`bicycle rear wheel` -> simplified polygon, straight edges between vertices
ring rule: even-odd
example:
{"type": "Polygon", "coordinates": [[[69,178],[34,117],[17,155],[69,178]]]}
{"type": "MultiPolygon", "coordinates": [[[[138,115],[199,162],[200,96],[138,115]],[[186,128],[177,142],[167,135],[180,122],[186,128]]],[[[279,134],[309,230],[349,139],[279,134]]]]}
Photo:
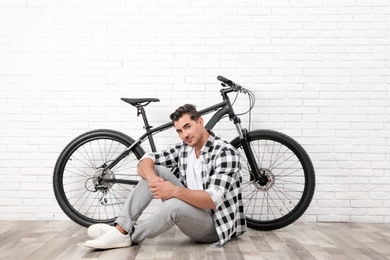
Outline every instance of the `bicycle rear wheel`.
{"type": "Polygon", "coordinates": [[[81,225],[87,227],[95,223],[103,223],[112,224],[120,212],[123,204],[129,195],[134,185],[129,185],[117,183],[114,181],[119,179],[139,181],[136,168],[138,161],[145,152],[140,146],[135,146],[128,156],[123,159],[111,169],[103,173],[103,169],[128,147],[134,143],[134,140],[125,134],[111,130],[95,130],[80,135],[67,145],[60,155],[56,163],[53,175],[53,186],[56,199],[64,213],[72,220],[81,225]],[[99,181],[100,178],[109,179],[113,181],[99,181]]]}
{"type": "Polygon", "coordinates": [[[271,130],[256,130],[247,133],[247,139],[254,154],[259,171],[265,174],[267,178],[267,182],[263,183],[254,179],[252,172],[238,137],[231,142],[233,146],[237,148],[242,157],[242,169],[243,173],[242,194],[247,224],[252,229],[268,231],[282,228],[296,221],[307,209],[312,199],[315,188],[315,175],[313,166],[309,157],[303,148],[297,142],[287,135],[271,130]]]}

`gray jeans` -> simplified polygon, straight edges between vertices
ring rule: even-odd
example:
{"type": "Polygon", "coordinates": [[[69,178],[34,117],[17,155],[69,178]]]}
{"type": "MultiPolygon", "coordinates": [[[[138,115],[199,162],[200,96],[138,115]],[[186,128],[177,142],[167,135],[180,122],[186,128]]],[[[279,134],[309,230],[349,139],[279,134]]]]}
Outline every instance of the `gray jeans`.
{"type": "MultiPolygon", "coordinates": [[[[186,235],[192,239],[199,242],[210,243],[215,242],[219,240],[211,213],[207,210],[197,208],[175,198],[164,200],[158,210],[145,220],[138,224],[136,222],[144,210],[152,201],[153,197],[149,188],[146,180],[142,179],[134,189],[124,205],[121,213],[114,223],[118,224],[131,235],[132,243],[140,243],[146,238],[153,238],[167,231],[175,225],[186,235]]],[[[174,176],[168,168],[160,166],[154,166],[158,176],[178,186],[184,187],[182,183],[174,176]]]]}

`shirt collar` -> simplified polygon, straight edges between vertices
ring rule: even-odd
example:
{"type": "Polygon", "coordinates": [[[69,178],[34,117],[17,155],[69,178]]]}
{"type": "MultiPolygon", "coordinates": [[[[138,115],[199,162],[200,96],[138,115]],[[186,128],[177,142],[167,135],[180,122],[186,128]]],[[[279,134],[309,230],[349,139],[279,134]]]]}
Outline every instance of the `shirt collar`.
{"type": "Polygon", "coordinates": [[[210,130],[206,130],[208,131],[210,135],[208,139],[202,148],[200,152],[200,154],[206,154],[212,146],[216,137],[214,133],[210,130]]]}
{"type": "MultiPolygon", "coordinates": [[[[216,135],[211,131],[212,130],[206,129],[209,133],[210,135],[208,139],[204,145],[201,149],[200,154],[206,154],[212,146],[216,138],[216,135]]],[[[183,145],[187,147],[191,147],[188,144],[183,141],[183,145]]]]}

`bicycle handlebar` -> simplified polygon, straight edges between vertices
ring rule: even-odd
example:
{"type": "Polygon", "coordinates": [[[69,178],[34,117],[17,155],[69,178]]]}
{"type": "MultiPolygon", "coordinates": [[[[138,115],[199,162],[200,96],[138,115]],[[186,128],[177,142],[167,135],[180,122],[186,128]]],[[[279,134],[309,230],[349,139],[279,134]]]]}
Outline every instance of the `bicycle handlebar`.
{"type": "Polygon", "coordinates": [[[230,86],[232,85],[230,84],[234,83],[230,80],[224,77],[219,75],[218,77],[217,75],[217,79],[222,82],[230,86]]]}
{"type": "Polygon", "coordinates": [[[217,80],[218,80],[224,83],[225,84],[226,84],[230,87],[235,91],[239,91],[245,93],[246,93],[246,89],[244,88],[240,85],[231,80],[228,79],[224,77],[219,75],[218,77],[217,75],[217,80]]]}

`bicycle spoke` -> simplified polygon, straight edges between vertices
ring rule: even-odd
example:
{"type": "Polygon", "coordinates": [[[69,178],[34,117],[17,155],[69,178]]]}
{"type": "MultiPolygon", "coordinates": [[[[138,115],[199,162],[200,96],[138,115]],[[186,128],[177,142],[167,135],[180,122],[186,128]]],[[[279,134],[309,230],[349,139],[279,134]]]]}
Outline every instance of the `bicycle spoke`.
{"type": "MultiPolygon", "coordinates": [[[[95,164],[92,162],[95,162],[94,157],[92,160],[89,156],[89,154],[86,149],[84,145],[81,147],[84,151],[84,153],[80,152],[82,151],[77,150],[77,153],[85,159],[83,160],[78,159],[80,160],[77,161],[84,163],[84,160],[88,162],[89,162],[91,167],[94,169],[96,169],[97,168],[95,164]]],[[[93,157],[93,152],[92,155],[93,157]]],[[[87,163],[86,165],[88,166],[87,163]]],[[[74,154],[73,156],[75,156],[74,154]]]]}
{"type": "Polygon", "coordinates": [[[85,178],[89,177],[86,173],[77,168],[74,169],[78,170],[83,174],[80,174],[74,171],[67,169],[65,171],[67,174],[66,178],[67,176],[68,178],[68,174],[73,174],[81,178],[85,178]]]}
{"type": "Polygon", "coordinates": [[[253,207],[252,206],[253,211],[252,209],[252,214],[249,214],[249,208],[251,205],[252,200],[256,195],[257,191],[254,191],[252,194],[250,193],[247,195],[251,197],[249,198],[248,199],[246,195],[243,199],[244,199],[244,208],[246,204],[248,204],[245,211],[247,215],[251,215],[253,218],[255,208],[253,207]]]}
{"type": "Polygon", "coordinates": [[[118,154],[118,150],[116,149],[119,149],[120,144],[117,144],[115,148],[111,154],[111,147],[113,146],[113,142],[111,140],[111,145],[110,145],[108,153],[107,151],[106,161],[108,162],[113,160],[114,156],[118,154]]]}
{"type": "Polygon", "coordinates": [[[290,170],[288,169],[283,170],[281,173],[279,173],[277,177],[280,179],[284,177],[293,176],[300,176],[298,175],[293,175],[300,172],[303,172],[303,168],[302,167],[300,168],[292,169],[293,171],[289,173],[283,174],[285,171],[290,170]]]}
{"type": "MultiPolygon", "coordinates": [[[[99,197],[98,199],[99,194],[97,192],[96,195],[94,199],[92,200],[95,201],[96,201],[95,208],[91,216],[93,218],[95,217],[96,211],[99,211],[98,217],[99,215],[100,217],[100,208],[98,204],[99,202],[99,197]]],[[[95,204],[91,203],[90,204],[87,210],[86,211],[86,212],[90,212],[91,207],[95,204]]],[[[100,219],[99,217],[98,219],[100,219]]]]}
{"type": "MultiPolygon", "coordinates": [[[[283,164],[284,162],[288,161],[296,155],[293,154],[291,155],[289,155],[291,156],[282,160],[284,161],[281,161],[278,165],[274,166],[276,165],[272,165],[270,168],[271,170],[276,168],[283,164]]],[[[278,158],[278,160],[281,159],[281,158],[282,157],[278,158]]],[[[285,151],[285,153],[280,156],[282,156],[286,153],[285,151]]]]}

